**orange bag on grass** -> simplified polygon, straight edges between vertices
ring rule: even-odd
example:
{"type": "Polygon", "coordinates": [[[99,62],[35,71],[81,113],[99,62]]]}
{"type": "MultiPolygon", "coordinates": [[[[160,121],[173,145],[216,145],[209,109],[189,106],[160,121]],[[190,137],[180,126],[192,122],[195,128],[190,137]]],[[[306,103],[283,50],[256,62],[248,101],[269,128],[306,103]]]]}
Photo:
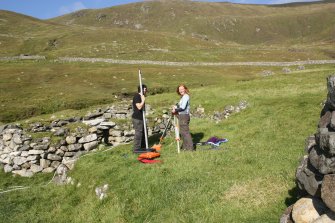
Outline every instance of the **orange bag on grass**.
{"type": "Polygon", "coordinates": [[[138,156],[138,158],[147,159],[153,159],[160,156],[160,153],[154,152],[146,152],[148,153],[143,153],[138,156]]]}

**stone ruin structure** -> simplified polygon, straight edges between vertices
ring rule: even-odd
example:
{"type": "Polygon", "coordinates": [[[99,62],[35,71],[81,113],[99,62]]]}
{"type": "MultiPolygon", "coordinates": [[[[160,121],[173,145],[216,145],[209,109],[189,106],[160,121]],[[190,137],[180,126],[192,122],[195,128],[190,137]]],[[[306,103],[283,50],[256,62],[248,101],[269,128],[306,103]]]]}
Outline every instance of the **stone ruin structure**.
{"type": "MultiPolygon", "coordinates": [[[[129,101],[125,104],[116,105],[103,109],[99,109],[83,117],[76,117],[54,120],[50,123],[43,123],[41,122],[31,123],[28,128],[24,128],[19,125],[11,124],[0,126],[0,165],[6,173],[9,172],[22,176],[29,177],[38,172],[55,172],[58,168],[60,172],[65,172],[69,169],[72,169],[76,160],[83,154],[96,150],[101,143],[112,146],[128,143],[132,141],[134,136],[134,131],[131,125],[126,122],[123,124],[116,124],[113,120],[127,120],[131,120],[131,115],[132,111],[129,101]],[[53,136],[31,137],[35,133],[43,135],[51,135],[53,136]],[[77,126],[74,130],[70,128],[71,123],[77,126]],[[52,140],[54,135],[58,140],[52,140]]],[[[153,128],[149,127],[148,130],[149,136],[154,133],[153,128]]],[[[150,106],[147,104],[147,110],[150,114],[150,106]]]]}
{"type": "MultiPolygon", "coordinates": [[[[29,127],[22,127],[22,125],[8,124],[0,126],[0,167],[6,173],[10,172],[25,177],[30,177],[39,172],[49,173],[54,171],[57,175],[58,184],[68,183],[66,172],[74,167],[75,162],[80,156],[92,151],[96,151],[101,143],[110,146],[129,143],[134,139],[134,132],[131,122],[132,107],[130,101],[122,101],[124,102],[102,109],[98,109],[90,113],[83,117],[75,117],[63,119],[59,119],[53,118],[54,121],[29,123],[29,127]],[[121,124],[116,124],[119,119],[121,124]],[[38,135],[36,136],[32,137],[33,133],[38,135]]],[[[227,118],[234,112],[239,112],[247,107],[247,102],[243,101],[236,106],[226,105],[223,112],[216,112],[212,115],[205,115],[204,107],[197,107],[193,113],[193,117],[203,118],[207,117],[217,122],[227,118]]],[[[148,136],[159,133],[167,127],[169,118],[168,111],[164,110],[162,114],[155,118],[147,118],[148,136]]],[[[147,103],[146,108],[146,114],[153,116],[155,112],[147,103]]],[[[170,130],[174,131],[171,125],[170,130]]]]}
{"type": "Polygon", "coordinates": [[[304,195],[294,204],[288,207],[280,219],[280,223],[326,223],[335,222],[335,75],[327,77],[327,84],[328,92],[327,99],[321,113],[317,132],[313,135],[307,138],[306,143],[305,151],[307,155],[304,155],[296,171],[296,179],[297,185],[304,195]]]}

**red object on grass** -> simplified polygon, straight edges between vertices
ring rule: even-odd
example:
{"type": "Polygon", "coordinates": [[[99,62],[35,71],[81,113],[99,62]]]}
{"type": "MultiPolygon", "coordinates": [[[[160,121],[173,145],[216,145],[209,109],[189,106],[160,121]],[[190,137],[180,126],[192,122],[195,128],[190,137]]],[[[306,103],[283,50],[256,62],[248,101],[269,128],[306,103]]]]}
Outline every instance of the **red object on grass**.
{"type": "Polygon", "coordinates": [[[157,163],[162,161],[159,160],[148,159],[142,158],[137,158],[140,162],[148,164],[157,163]]]}

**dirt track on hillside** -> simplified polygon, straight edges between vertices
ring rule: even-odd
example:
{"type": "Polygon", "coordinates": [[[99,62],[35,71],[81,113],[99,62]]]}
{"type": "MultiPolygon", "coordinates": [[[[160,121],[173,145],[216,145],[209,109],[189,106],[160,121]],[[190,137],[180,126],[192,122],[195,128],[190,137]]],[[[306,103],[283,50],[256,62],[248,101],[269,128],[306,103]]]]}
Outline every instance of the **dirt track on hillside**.
{"type": "MultiPolygon", "coordinates": [[[[71,57],[60,57],[54,61],[71,62],[88,62],[92,63],[99,62],[115,64],[143,65],[151,65],[174,66],[284,66],[282,67],[288,66],[292,66],[318,64],[335,64],[335,60],[310,60],[304,61],[282,62],[264,62],[266,61],[260,62],[175,62],[163,61],[141,60],[123,60],[103,58],[93,58],[71,57]]],[[[25,60],[29,58],[15,57],[0,57],[0,61],[15,60],[25,60]]],[[[41,60],[41,58],[38,59],[41,60]]]]}
{"type": "Polygon", "coordinates": [[[305,61],[283,62],[175,62],[161,61],[139,60],[121,60],[101,58],[90,58],[68,57],[62,57],[58,58],[59,61],[74,62],[102,62],[116,64],[125,64],[138,65],[136,64],[142,65],[146,64],[147,65],[153,65],[176,66],[294,66],[298,65],[321,64],[335,64],[335,60],[311,60],[305,61]]]}

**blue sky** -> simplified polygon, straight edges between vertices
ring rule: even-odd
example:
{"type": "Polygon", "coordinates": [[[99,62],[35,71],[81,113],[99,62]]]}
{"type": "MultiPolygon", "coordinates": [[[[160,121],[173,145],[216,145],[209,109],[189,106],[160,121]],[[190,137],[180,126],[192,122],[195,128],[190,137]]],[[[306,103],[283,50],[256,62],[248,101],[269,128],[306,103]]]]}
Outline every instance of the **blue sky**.
{"type": "MultiPolygon", "coordinates": [[[[131,3],[135,2],[139,2],[142,0],[0,0],[0,9],[12,11],[31,16],[37,18],[42,19],[46,19],[51,18],[65,14],[75,11],[83,9],[91,9],[102,8],[131,3]]],[[[279,4],[291,2],[311,1],[313,0],[224,0],[230,2],[237,3],[260,4],[279,4]]],[[[220,2],[220,0],[201,0],[199,1],[216,2],[220,2]]]]}

